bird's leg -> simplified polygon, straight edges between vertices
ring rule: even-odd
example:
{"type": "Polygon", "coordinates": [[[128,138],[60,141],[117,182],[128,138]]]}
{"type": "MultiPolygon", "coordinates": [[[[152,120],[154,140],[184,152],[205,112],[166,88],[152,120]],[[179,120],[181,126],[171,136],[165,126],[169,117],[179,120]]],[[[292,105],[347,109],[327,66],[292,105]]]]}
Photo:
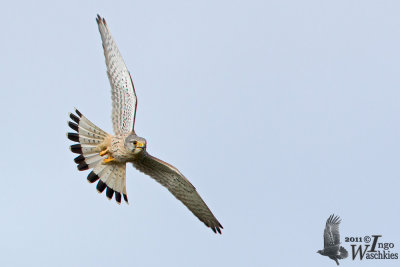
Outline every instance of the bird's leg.
{"type": "Polygon", "coordinates": [[[105,158],[103,161],[104,165],[105,164],[115,161],[115,160],[114,156],[113,158],[108,148],[107,146],[107,148],[103,150],[98,154],[101,156],[108,155],[108,158],[105,158]]]}
{"type": "Polygon", "coordinates": [[[109,157],[103,160],[104,165],[105,164],[115,161],[115,157],[114,159],[110,154],[109,157]]]}

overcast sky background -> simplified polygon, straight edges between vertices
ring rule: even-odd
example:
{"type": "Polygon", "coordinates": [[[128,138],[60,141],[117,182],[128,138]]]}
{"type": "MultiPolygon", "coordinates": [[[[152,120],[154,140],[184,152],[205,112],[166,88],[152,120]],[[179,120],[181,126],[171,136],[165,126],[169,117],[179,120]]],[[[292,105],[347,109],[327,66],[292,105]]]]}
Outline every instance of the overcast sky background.
{"type": "MultiPolygon", "coordinates": [[[[342,216],[341,233],[343,245],[350,251],[350,246],[343,237],[381,234],[384,242],[393,242],[396,247],[390,251],[400,253],[399,209],[400,113],[400,1],[176,1],[165,1],[49,1],[2,1],[0,21],[2,29],[0,76],[1,84],[2,129],[0,136],[3,141],[0,161],[2,181],[0,235],[0,266],[336,266],[333,261],[316,253],[323,245],[323,231],[326,219],[333,213],[342,216]],[[224,227],[222,236],[216,235],[196,218],[166,190],[151,179],[128,166],[127,187],[130,205],[119,205],[96,192],[95,185],[86,182],[87,172],[78,172],[66,137],[68,113],[75,107],[104,130],[111,132],[111,100],[100,37],[95,20],[97,13],[105,17],[133,78],[138,96],[136,127],[137,134],[147,139],[150,153],[176,166],[194,185],[224,227]]],[[[398,266],[400,260],[354,261],[346,259],[340,262],[344,266],[398,266]]]]}

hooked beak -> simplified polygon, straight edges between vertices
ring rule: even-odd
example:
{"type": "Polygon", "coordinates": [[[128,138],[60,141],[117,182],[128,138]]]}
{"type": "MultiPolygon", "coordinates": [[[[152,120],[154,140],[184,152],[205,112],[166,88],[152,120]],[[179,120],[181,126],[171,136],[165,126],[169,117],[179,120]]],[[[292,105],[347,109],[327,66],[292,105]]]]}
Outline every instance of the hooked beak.
{"type": "Polygon", "coordinates": [[[141,148],[142,149],[146,148],[145,144],[143,143],[138,142],[137,146],[135,147],[137,148],[141,148]]]}

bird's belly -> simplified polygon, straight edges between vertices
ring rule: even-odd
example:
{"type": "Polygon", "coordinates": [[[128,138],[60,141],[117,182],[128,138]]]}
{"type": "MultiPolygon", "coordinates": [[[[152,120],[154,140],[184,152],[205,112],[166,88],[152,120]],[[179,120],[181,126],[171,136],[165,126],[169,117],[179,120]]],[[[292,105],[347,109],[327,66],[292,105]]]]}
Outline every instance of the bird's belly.
{"type": "Polygon", "coordinates": [[[113,158],[115,158],[116,161],[120,163],[126,163],[131,157],[130,153],[125,148],[124,143],[124,139],[126,139],[122,136],[113,136],[111,142],[109,150],[113,158]]]}

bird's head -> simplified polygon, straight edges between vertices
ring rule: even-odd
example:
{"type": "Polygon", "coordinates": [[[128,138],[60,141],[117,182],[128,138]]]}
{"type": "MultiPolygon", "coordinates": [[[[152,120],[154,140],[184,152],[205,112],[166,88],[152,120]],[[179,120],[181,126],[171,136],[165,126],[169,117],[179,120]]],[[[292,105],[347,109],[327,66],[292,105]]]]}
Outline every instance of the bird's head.
{"type": "Polygon", "coordinates": [[[316,252],[322,255],[322,250],[319,250],[316,252]]]}
{"type": "Polygon", "coordinates": [[[138,154],[146,150],[146,141],[144,138],[140,137],[135,134],[130,134],[125,140],[125,148],[134,154],[138,154]]]}

